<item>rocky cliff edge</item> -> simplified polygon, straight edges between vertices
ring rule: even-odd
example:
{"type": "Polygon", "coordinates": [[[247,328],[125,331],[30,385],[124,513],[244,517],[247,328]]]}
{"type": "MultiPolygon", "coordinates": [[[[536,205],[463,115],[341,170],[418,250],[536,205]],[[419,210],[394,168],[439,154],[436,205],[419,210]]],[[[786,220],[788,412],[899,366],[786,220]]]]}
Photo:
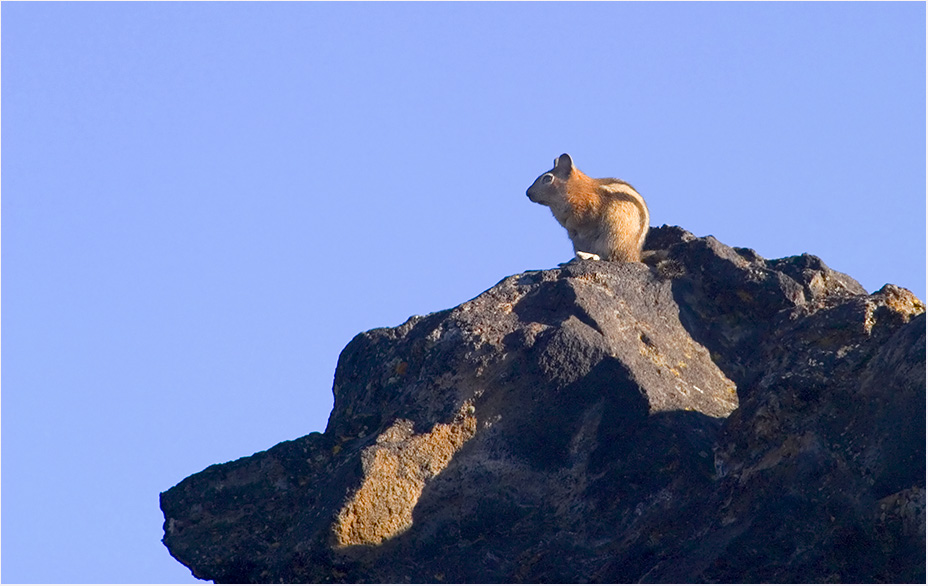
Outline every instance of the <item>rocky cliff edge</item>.
{"type": "Polygon", "coordinates": [[[335,404],[326,429],[191,476],[161,495],[166,546],[196,577],[223,582],[925,582],[925,305],[906,290],[889,284],[870,296],[857,282],[810,255],[773,260],[665,225],[650,232],[650,264],[576,261],[558,268],[514,275],[458,307],[357,335],[340,354],[334,384],[335,404]]]}

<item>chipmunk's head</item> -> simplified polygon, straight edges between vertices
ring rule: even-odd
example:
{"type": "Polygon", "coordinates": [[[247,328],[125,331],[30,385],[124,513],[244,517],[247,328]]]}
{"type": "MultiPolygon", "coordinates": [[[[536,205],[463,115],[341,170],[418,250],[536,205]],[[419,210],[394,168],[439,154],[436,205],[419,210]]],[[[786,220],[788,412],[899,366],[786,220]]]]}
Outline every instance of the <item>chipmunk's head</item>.
{"type": "Polygon", "coordinates": [[[574,167],[571,157],[566,153],[555,159],[553,169],[538,177],[528,189],[526,193],[531,201],[544,205],[558,204],[564,200],[567,182],[570,177],[574,167]]]}

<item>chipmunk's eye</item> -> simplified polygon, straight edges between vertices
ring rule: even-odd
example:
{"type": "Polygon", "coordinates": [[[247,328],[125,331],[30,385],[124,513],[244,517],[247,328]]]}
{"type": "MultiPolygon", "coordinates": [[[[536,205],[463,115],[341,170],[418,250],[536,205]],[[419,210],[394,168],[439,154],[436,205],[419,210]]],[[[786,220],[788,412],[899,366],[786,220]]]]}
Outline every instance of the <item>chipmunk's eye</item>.
{"type": "Polygon", "coordinates": [[[545,184],[549,184],[553,182],[553,175],[549,173],[546,174],[542,176],[542,183],[545,184]]]}

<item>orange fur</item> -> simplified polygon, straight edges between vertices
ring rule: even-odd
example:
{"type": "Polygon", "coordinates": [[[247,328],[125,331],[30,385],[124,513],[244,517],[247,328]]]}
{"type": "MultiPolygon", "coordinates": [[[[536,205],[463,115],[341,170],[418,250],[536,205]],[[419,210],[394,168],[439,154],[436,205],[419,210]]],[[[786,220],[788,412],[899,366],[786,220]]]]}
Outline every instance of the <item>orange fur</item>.
{"type": "Polygon", "coordinates": [[[599,192],[600,182],[591,178],[577,169],[573,168],[567,183],[567,200],[574,212],[576,216],[583,217],[596,214],[604,206],[603,195],[599,192]]]}
{"type": "Polygon", "coordinates": [[[577,169],[568,155],[564,154],[556,160],[552,170],[540,176],[527,191],[528,197],[533,201],[549,207],[557,220],[567,229],[576,253],[594,254],[602,259],[628,262],[640,260],[643,243],[648,230],[649,214],[645,201],[629,183],[613,178],[593,179],[577,169]]]}

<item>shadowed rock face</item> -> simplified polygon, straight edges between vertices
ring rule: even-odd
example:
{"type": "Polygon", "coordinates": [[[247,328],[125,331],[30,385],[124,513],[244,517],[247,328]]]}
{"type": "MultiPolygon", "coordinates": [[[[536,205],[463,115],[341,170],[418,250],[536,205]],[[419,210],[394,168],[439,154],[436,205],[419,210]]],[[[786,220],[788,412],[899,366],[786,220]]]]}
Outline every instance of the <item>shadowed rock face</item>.
{"type": "Polygon", "coordinates": [[[335,375],[335,404],[326,429],[191,476],[161,495],[166,547],[198,577],[223,582],[707,582],[925,581],[925,317],[923,304],[907,291],[890,285],[869,296],[856,281],[809,255],[773,260],[665,225],[648,234],[649,264],[576,261],[557,269],[516,274],[459,307],[360,334],[342,351],[335,375]]]}

